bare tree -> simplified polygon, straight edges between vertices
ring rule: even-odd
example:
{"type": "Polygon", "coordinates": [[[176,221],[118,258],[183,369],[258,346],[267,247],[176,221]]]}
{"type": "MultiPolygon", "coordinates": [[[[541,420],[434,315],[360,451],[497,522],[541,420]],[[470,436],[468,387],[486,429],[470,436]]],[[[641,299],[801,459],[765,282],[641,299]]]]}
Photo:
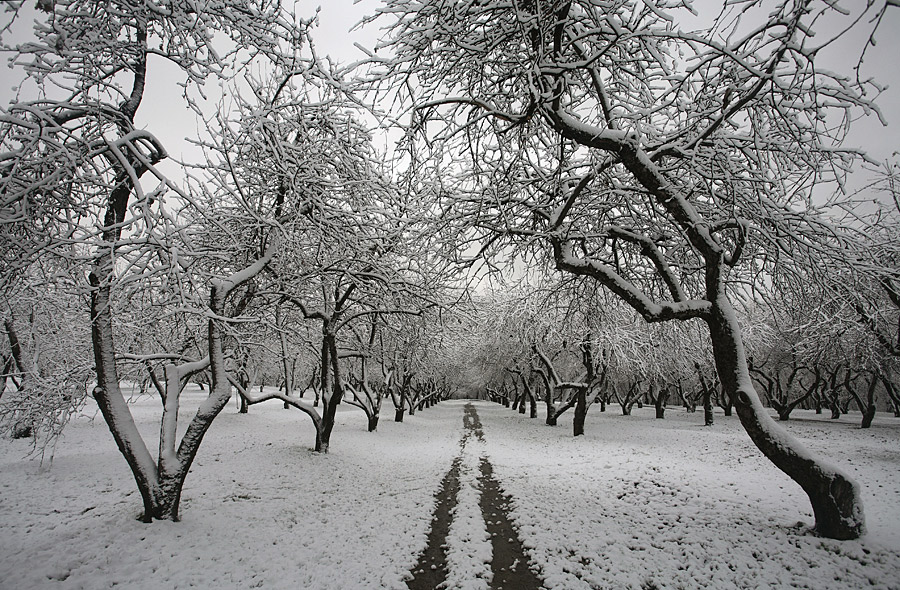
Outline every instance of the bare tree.
{"type": "MultiPolygon", "coordinates": [[[[606,286],[650,322],[701,320],[708,329],[718,375],[748,434],[760,450],[804,489],[811,501],[819,534],[837,539],[857,538],[865,529],[858,486],[843,472],[815,459],[771,420],[752,385],[732,297],[742,284],[759,280],[764,261],[787,264],[795,251],[811,248],[841,231],[817,213],[811,190],[840,178],[860,152],[839,147],[846,127],[823,125],[824,119],[852,121],[854,109],[870,107],[876,84],[818,69],[815,61],[819,48],[835,39],[812,36],[820,18],[840,16],[831,3],[785,1],[726,3],[708,26],[691,28],[691,10],[684,2],[671,9],[636,1],[601,7],[587,0],[506,3],[473,1],[454,2],[392,0],[382,12],[391,19],[394,59],[382,61],[381,80],[408,80],[411,127],[432,149],[444,180],[447,227],[465,243],[481,242],[480,256],[511,249],[546,253],[560,271],[590,278],[606,286]],[[746,22],[751,6],[767,14],[760,22],[746,22]],[[451,169],[444,161],[451,153],[460,155],[451,169]]],[[[867,8],[883,12],[885,2],[867,8]]]]}
{"type": "MultiPolygon", "coordinates": [[[[143,520],[176,519],[183,483],[203,436],[231,395],[222,340],[227,298],[273,260],[280,236],[275,231],[246,264],[223,268],[208,277],[205,306],[198,298],[186,303],[204,306],[207,319],[206,357],[181,361],[182,355],[163,355],[172,361],[165,367],[165,383],[157,381],[163,401],[159,454],[156,462],[140,436],[120,386],[119,361],[124,358],[116,346],[114,325],[115,289],[141,277],[152,280],[184,273],[191,255],[182,256],[175,244],[191,249],[179,221],[166,210],[164,195],[172,190],[189,203],[191,199],[164,176],[157,165],[168,156],[159,139],[134,123],[147,91],[147,72],[159,59],[176,65],[186,78],[186,88],[202,85],[209,77],[230,77],[236,68],[263,62],[286,68],[296,64],[307,28],[276,3],[231,1],[175,5],[150,1],[124,4],[79,0],[61,0],[39,5],[46,13],[36,21],[33,38],[12,48],[14,65],[37,85],[40,95],[36,100],[18,100],[5,109],[0,134],[0,215],[3,221],[4,282],[14,280],[18,271],[43,258],[73,261],[89,268],[90,320],[96,379],[93,395],[118,446],[132,470],[144,503],[143,520]],[[180,394],[187,377],[208,367],[211,374],[209,396],[195,414],[179,444],[174,437],[180,394]],[[160,188],[146,191],[143,181],[152,177],[160,188]]],[[[14,19],[24,10],[21,3],[6,13],[14,19]]]]}

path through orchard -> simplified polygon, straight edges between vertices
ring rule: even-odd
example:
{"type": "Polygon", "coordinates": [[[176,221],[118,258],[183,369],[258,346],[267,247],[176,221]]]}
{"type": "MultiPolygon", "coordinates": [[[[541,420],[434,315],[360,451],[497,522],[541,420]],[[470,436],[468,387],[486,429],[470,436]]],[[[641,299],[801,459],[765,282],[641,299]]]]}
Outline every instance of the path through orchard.
{"type": "MultiPolygon", "coordinates": [[[[631,413],[590,411],[585,436],[573,437],[569,419],[554,427],[487,401],[449,400],[399,422],[382,421],[377,432],[368,432],[364,413],[344,403],[338,409],[336,431],[329,454],[312,452],[313,427],[303,413],[285,410],[277,399],[254,406],[248,415],[231,406],[218,417],[204,440],[184,490],[182,522],[143,524],[135,518],[141,507],[132,476],[91,400],[70,422],[51,463],[25,459],[32,449],[29,439],[0,439],[0,588],[168,590],[252,588],[271,590],[407,590],[441,584],[455,590],[486,590],[503,585],[513,560],[537,567],[530,585],[513,581],[504,587],[574,590],[664,588],[897,589],[900,578],[900,419],[879,414],[871,429],[860,429],[858,413],[835,420],[800,409],[784,426],[814,452],[845,466],[861,484],[870,532],[863,540],[836,542],[811,534],[812,516],[805,493],[760,455],[735,418],[717,413],[714,426],[704,426],[702,415],[670,407],[664,420],[655,419],[652,405],[631,413]],[[439,577],[424,580],[419,570],[442,567],[439,577]],[[444,544],[443,561],[428,560],[444,544]],[[513,538],[511,549],[493,546],[513,538]]],[[[143,436],[152,446],[159,434],[160,398],[135,395],[131,408],[143,436]]],[[[181,397],[188,416],[208,395],[191,383],[181,397]]]]}
{"type": "MultiPolygon", "coordinates": [[[[448,560],[448,539],[454,516],[460,517],[460,495],[463,485],[460,480],[461,473],[470,475],[470,483],[475,485],[478,497],[478,508],[490,541],[491,552],[490,565],[490,589],[495,590],[509,589],[536,590],[542,587],[542,582],[530,565],[521,540],[509,514],[511,498],[504,493],[498,481],[494,478],[492,465],[484,453],[484,433],[477,411],[471,403],[466,403],[463,414],[464,432],[460,442],[460,453],[454,460],[435,497],[436,506],[428,536],[427,545],[412,572],[413,578],[407,582],[409,590],[430,590],[441,587],[450,587],[448,560]]],[[[472,500],[472,494],[466,494],[466,499],[472,500]]],[[[488,573],[475,570],[472,574],[488,573]]]]}

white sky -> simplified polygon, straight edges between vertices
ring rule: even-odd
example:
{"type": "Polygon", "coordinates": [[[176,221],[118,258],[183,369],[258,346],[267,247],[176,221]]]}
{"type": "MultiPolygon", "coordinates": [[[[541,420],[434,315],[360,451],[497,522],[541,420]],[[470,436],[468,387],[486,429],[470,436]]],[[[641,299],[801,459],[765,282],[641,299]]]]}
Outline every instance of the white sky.
{"type": "MultiPolygon", "coordinates": [[[[889,126],[884,126],[874,114],[857,120],[853,126],[849,142],[866,149],[873,158],[880,161],[890,159],[894,153],[900,151],[900,50],[900,7],[888,11],[876,37],[877,44],[867,50],[861,73],[865,77],[874,77],[881,84],[890,86],[878,99],[878,105],[889,126]]],[[[379,5],[379,0],[362,0],[356,3],[352,0],[298,0],[298,14],[310,14],[320,5],[320,25],[314,35],[314,42],[320,55],[329,55],[340,62],[348,63],[361,58],[362,54],[352,43],[358,43],[369,48],[373,47],[383,32],[378,29],[388,21],[377,22],[351,34],[347,32],[364,16],[372,14],[379,5]]],[[[843,44],[832,46],[820,56],[824,67],[839,72],[848,72],[855,65],[862,39],[858,36],[843,44]]],[[[849,7],[855,7],[856,0],[845,3],[849,7]]],[[[697,0],[694,5],[699,8],[704,0],[697,0]]],[[[864,182],[864,178],[857,178],[853,184],[864,182]]],[[[860,33],[870,27],[860,27],[860,33]]]]}
{"type": "MultiPolygon", "coordinates": [[[[880,83],[892,86],[879,98],[878,103],[889,126],[885,128],[874,115],[863,118],[855,123],[850,142],[864,148],[877,160],[887,160],[900,149],[897,130],[900,122],[900,7],[889,11],[877,37],[878,44],[868,50],[862,72],[863,76],[874,76],[880,83]]],[[[319,27],[314,31],[313,38],[318,54],[331,56],[337,62],[348,63],[361,59],[364,55],[353,43],[372,48],[383,33],[379,28],[387,22],[377,22],[353,33],[349,31],[365,16],[372,14],[380,4],[379,0],[296,0],[297,15],[311,17],[319,7],[319,27]]],[[[161,61],[150,66],[148,73],[148,86],[151,90],[138,113],[139,125],[144,126],[163,140],[172,157],[179,159],[196,160],[197,152],[184,140],[185,136],[198,137],[202,132],[192,113],[181,105],[178,71],[161,61]]],[[[836,71],[849,71],[858,56],[856,50],[848,50],[847,45],[860,46],[849,40],[845,46],[834,46],[821,56],[825,66],[836,71]]],[[[12,84],[18,81],[10,78],[6,84],[0,83],[0,99],[5,104],[12,96],[12,84]]],[[[706,0],[698,0],[695,4],[699,7],[706,0]]],[[[848,6],[855,6],[856,0],[847,2],[848,6]]]]}

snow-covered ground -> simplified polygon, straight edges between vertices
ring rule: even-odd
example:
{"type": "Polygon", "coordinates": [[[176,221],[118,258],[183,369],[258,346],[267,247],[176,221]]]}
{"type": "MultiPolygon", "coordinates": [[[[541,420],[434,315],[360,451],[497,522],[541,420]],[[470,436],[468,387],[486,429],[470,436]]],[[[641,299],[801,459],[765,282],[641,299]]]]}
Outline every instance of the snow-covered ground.
{"type": "MultiPolygon", "coordinates": [[[[211,427],[186,484],[182,507],[183,522],[143,524],[135,519],[141,506],[134,482],[103,421],[89,408],[69,425],[51,466],[23,459],[29,448],[27,441],[0,441],[0,588],[212,588],[321,589],[406,588],[404,581],[425,545],[437,485],[461,450],[463,401],[442,403],[397,425],[386,410],[377,433],[367,433],[361,410],[342,408],[328,455],[311,453],[312,429],[307,417],[276,402],[261,404],[242,416],[230,405],[211,427]]],[[[548,588],[900,588],[900,421],[880,414],[871,430],[859,430],[854,416],[835,422],[800,411],[786,426],[814,450],[827,455],[857,477],[862,485],[870,534],[860,541],[836,542],[811,535],[812,514],[802,491],[760,456],[734,418],[719,416],[713,428],[702,427],[702,416],[671,407],[665,420],[653,420],[651,407],[627,417],[591,408],[584,437],[571,438],[570,414],[555,429],[490,403],[476,402],[485,439],[464,452],[488,455],[497,478],[513,498],[512,517],[548,588]]],[[[133,410],[150,447],[154,447],[159,400],[138,399],[133,410]]],[[[478,492],[474,487],[458,498],[468,504],[478,492]]],[[[451,543],[472,533],[457,531],[448,537],[451,543]]],[[[471,521],[475,507],[459,508],[471,521]]],[[[185,395],[196,402],[201,394],[190,389],[185,395]]],[[[483,523],[474,523],[475,532],[483,537],[483,523]]],[[[451,580],[465,573],[450,571],[451,580]]]]}

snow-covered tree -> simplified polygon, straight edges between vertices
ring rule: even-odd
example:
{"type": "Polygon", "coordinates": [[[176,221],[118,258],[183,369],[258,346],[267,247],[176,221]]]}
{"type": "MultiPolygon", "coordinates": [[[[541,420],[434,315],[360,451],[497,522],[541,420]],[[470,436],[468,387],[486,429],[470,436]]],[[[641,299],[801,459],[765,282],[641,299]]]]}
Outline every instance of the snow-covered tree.
{"type": "MultiPolygon", "coordinates": [[[[815,458],[774,423],[760,401],[749,374],[733,299],[748,279],[764,280],[758,268],[780,254],[779,264],[789,263],[793,251],[810,247],[839,231],[820,216],[813,198],[842,177],[860,153],[840,146],[848,124],[860,110],[871,109],[879,87],[870,81],[820,68],[817,59],[823,46],[842,40],[847,26],[828,36],[819,22],[844,16],[831,2],[749,0],[722,3],[718,11],[698,16],[690,2],[596,2],[581,0],[494,2],[467,0],[459,2],[390,0],[381,13],[391,20],[388,44],[394,58],[381,61],[380,79],[402,87],[412,108],[409,138],[432,148],[432,172],[441,175],[448,231],[455,231],[462,242],[482,241],[481,253],[519,251],[544,252],[561,272],[592,278],[612,291],[650,322],[701,320],[708,329],[718,376],[756,447],[802,487],[811,501],[819,534],[842,539],[858,537],[865,530],[859,487],[844,472],[815,458]]],[[[866,5],[876,18],[849,16],[848,24],[873,22],[891,2],[866,5]]]]}
{"type": "Polygon", "coordinates": [[[222,322],[228,297],[272,260],[279,237],[274,232],[257,257],[209,278],[205,288],[206,355],[196,359],[166,353],[165,375],[159,453],[155,460],[138,432],[120,385],[121,350],[117,346],[113,315],[120,286],[143,281],[172,280],[173,290],[190,263],[182,222],[168,211],[167,191],[189,200],[159,169],[168,154],[156,135],[134,123],[148,92],[148,72],[168,62],[182,72],[185,92],[173,100],[188,102],[212,78],[228,78],[251,64],[289,69],[296,65],[308,28],[277,2],[232,0],[179,4],[150,0],[134,2],[98,2],[94,0],[59,0],[41,4],[30,38],[10,46],[8,38],[17,28],[16,20],[30,18],[24,3],[10,4],[2,30],[4,47],[11,53],[14,70],[24,78],[22,94],[4,110],[0,133],[0,210],[4,284],[35,262],[47,258],[74,262],[76,272],[87,272],[91,338],[96,376],[93,394],[118,446],[132,470],[144,503],[143,520],[177,519],[182,486],[204,434],[231,395],[222,343],[222,322]],[[187,377],[209,367],[211,371],[210,395],[193,417],[179,443],[176,438],[179,395],[187,377]],[[34,99],[22,98],[31,87],[37,91],[34,99]],[[159,188],[147,190],[146,179],[159,188]]]}

